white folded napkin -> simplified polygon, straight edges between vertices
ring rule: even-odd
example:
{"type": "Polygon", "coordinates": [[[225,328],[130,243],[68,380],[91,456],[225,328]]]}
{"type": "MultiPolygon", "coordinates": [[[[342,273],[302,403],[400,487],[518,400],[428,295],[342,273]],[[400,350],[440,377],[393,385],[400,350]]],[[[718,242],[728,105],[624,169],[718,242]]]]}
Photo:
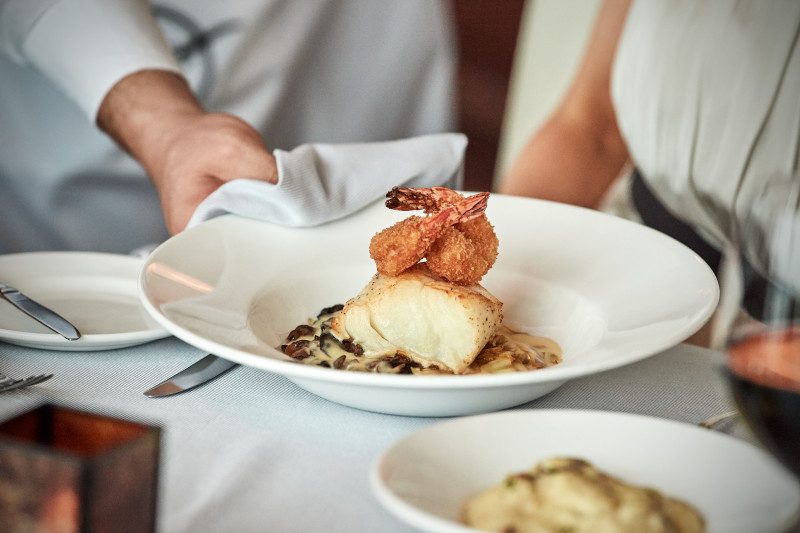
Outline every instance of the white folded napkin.
{"type": "Polygon", "coordinates": [[[189,227],[210,218],[229,213],[291,227],[315,226],[346,216],[382,197],[394,186],[427,187],[443,185],[460,189],[463,181],[463,159],[468,139],[462,134],[448,133],[422,136],[394,141],[357,144],[305,144],[290,151],[274,150],[278,171],[278,181],[276,185],[249,179],[234,180],[222,186],[199,205],[189,223],[189,227]]]}

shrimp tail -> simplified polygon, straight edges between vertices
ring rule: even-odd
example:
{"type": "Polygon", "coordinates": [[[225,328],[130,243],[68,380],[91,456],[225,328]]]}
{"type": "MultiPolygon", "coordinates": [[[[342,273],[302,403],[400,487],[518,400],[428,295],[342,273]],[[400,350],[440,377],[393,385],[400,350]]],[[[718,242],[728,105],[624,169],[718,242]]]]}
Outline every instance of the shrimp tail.
{"type": "Polygon", "coordinates": [[[394,187],[386,195],[387,199],[385,203],[386,207],[391,209],[404,211],[413,210],[423,210],[427,214],[431,214],[459,201],[463,198],[459,193],[445,187],[415,188],[394,187]]]}

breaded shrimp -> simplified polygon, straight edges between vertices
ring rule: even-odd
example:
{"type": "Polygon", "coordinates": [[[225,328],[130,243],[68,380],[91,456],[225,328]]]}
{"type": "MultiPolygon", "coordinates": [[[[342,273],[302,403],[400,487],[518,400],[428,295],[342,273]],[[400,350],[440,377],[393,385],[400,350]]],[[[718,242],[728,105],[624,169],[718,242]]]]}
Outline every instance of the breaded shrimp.
{"type": "Polygon", "coordinates": [[[457,224],[447,229],[440,238],[435,241],[426,254],[428,266],[436,274],[454,283],[462,285],[470,285],[478,283],[493,265],[496,259],[499,242],[487,217],[483,215],[469,221],[457,224]]]}
{"type": "Polygon", "coordinates": [[[423,217],[411,216],[376,234],[370,242],[370,255],[376,263],[377,269],[381,274],[395,276],[419,262],[426,254],[431,246],[449,227],[459,222],[465,222],[482,215],[488,199],[488,193],[480,193],[466,198],[459,196],[459,200],[444,207],[436,213],[423,217]]]}
{"type": "MultiPolygon", "coordinates": [[[[463,221],[445,229],[440,236],[430,245],[425,255],[430,269],[440,276],[454,283],[465,285],[477,284],[495,262],[497,256],[498,240],[485,214],[481,215],[468,221],[463,221]]],[[[459,201],[463,198],[459,193],[444,187],[420,188],[415,189],[394,187],[387,195],[386,207],[399,210],[423,210],[428,214],[435,213],[459,201]]]]}

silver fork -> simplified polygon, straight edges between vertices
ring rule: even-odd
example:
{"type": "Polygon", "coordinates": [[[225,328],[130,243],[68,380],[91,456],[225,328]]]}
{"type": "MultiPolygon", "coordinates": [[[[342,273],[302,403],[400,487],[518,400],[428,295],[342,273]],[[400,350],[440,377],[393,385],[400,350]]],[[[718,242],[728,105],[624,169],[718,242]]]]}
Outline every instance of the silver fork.
{"type": "Polygon", "coordinates": [[[53,377],[53,374],[43,374],[35,376],[31,376],[21,379],[15,379],[4,376],[0,373],[0,392],[5,392],[41,383],[48,380],[53,377]]]}
{"type": "Polygon", "coordinates": [[[738,410],[733,410],[716,415],[709,418],[698,423],[698,426],[708,429],[715,429],[719,426],[731,422],[734,418],[738,418],[739,414],[738,410]]]}

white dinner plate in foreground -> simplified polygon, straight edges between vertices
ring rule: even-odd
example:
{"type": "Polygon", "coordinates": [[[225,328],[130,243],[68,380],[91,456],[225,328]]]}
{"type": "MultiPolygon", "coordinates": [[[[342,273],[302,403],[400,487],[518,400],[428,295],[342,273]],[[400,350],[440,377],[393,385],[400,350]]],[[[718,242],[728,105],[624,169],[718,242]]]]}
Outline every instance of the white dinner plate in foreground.
{"type": "Polygon", "coordinates": [[[82,334],[80,339],[69,341],[40,324],[0,298],[0,340],[18,345],[52,350],[85,351],[113,349],[140,344],[168,336],[169,332],[152,319],[142,306],[137,293],[137,281],[143,259],[123,255],[82,252],[37,252],[0,255],[0,282],[14,287],[32,299],[53,310],[71,322],[82,334]]]}
{"type": "Polygon", "coordinates": [[[507,475],[528,470],[539,461],[554,457],[572,457],[587,460],[602,471],[633,484],[654,488],[664,494],[682,499],[692,504],[703,514],[709,533],[781,533],[794,524],[800,512],[800,487],[787,471],[763,451],[739,439],[687,424],[636,415],[596,411],[560,410],[524,410],[463,418],[429,426],[401,440],[384,453],[374,464],[370,475],[373,492],[384,507],[398,518],[422,530],[449,533],[475,531],[460,524],[459,518],[464,502],[472,496],[503,481],[507,475]]]}
{"type": "Polygon", "coordinates": [[[140,280],[142,301],[155,318],[181,340],[233,361],[284,375],[302,387],[331,400],[367,410],[405,415],[448,416],[490,411],[521,404],[551,391],[567,380],[622,366],[669,348],[695,332],[711,314],[719,297],[715,276],[696,254],[672,239],[640,225],[594,211],[544,201],[492,195],[487,212],[500,240],[499,258],[481,283],[504,303],[504,319],[513,328],[554,339],[563,348],[563,363],[537,371],[489,375],[445,376],[391,375],[344,371],[305,365],[291,360],[277,349],[290,331],[323,309],[356,296],[376,271],[367,249],[373,234],[409,214],[387,209],[379,202],[351,216],[323,226],[301,229],[283,227],[228,215],[204,222],[168,240],[149,257],[140,280]]]}

